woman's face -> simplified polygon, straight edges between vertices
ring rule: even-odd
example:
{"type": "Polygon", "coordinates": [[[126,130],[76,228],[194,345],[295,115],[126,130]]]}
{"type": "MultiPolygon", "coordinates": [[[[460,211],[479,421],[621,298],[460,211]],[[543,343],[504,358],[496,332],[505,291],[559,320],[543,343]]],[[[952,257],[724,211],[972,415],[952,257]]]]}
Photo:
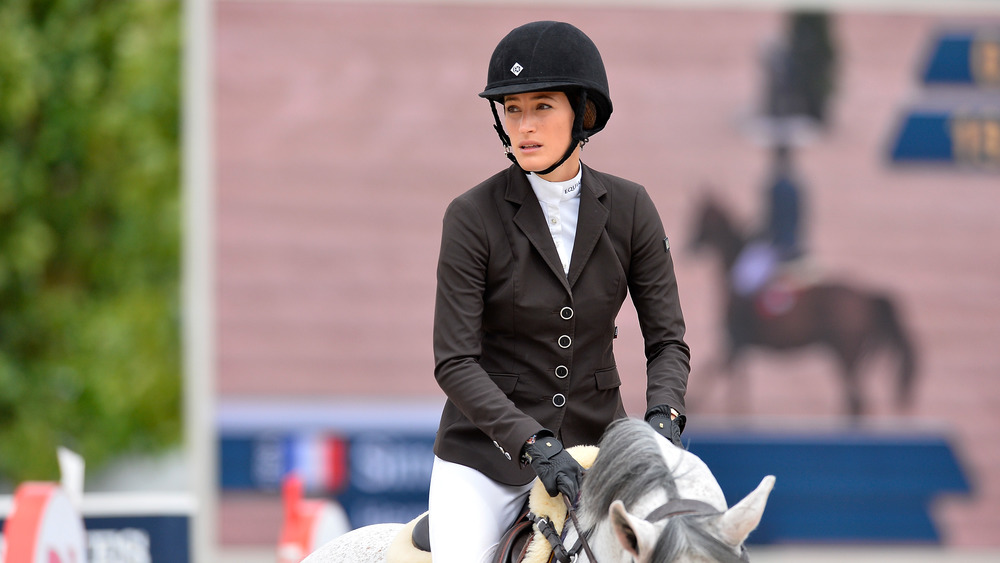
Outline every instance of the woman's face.
{"type": "MultiPolygon", "coordinates": [[[[511,139],[511,149],[522,169],[533,172],[545,170],[561,158],[569,146],[574,118],[574,112],[565,93],[561,92],[530,92],[504,96],[505,128],[511,139]]],[[[575,176],[579,168],[579,147],[569,159],[552,172],[543,176],[546,180],[555,181],[567,180],[575,176]]]]}

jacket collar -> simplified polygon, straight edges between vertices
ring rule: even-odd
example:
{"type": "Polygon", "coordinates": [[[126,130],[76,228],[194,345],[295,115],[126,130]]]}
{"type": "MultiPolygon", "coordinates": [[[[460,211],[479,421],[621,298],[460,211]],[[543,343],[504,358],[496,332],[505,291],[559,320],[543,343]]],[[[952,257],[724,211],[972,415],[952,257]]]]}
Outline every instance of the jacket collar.
{"type": "Polygon", "coordinates": [[[514,165],[508,169],[508,181],[505,200],[519,207],[513,217],[514,224],[520,229],[543,258],[551,270],[562,282],[568,292],[572,292],[572,287],[582,272],[605,228],[609,212],[601,201],[607,193],[606,186],[589,167],[581,163],[583,169],[580,208],[573,253],[568,276],[564,273],[560,259],[549,231],[539,203],[524,173],[514,165]]]}

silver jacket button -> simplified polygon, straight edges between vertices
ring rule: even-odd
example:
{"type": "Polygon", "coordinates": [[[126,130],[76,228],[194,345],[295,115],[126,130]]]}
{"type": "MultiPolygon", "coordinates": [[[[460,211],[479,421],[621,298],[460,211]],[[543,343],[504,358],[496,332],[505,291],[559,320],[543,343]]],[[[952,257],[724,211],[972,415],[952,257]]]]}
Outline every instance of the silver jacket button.
{"type": "Polygon", "coordinates": [[[560,313],[560,317],[565,320],[571,320],[574,315],[574,310],[570,307],[566,306],[561,309],[560,313]]]}
{"type": "Polygon", "coordinates": [[[495,439],[493,443],[500,451],[505,457],[506,459],[510,460],[512,459],[510,453],[505,450],[495,439]]]}
{"type": "Polygon", "coordinates": [[[552,397],[552,402],[555,407],[559,408],[563,407],[566,403],[566,398],[563,394],[558,393],[552,397]]]}

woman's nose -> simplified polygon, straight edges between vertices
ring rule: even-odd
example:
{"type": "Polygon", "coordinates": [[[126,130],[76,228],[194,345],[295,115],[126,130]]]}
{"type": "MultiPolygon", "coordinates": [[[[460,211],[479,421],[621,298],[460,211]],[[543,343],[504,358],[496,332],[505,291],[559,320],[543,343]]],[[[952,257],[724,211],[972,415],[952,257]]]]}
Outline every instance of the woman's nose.
{"type": "Polygon", "coordinates": [[[529,132],[535,130],[535,120],[533,115],[529,112],[524,112],[520,120],[519,125],[519,130],[522,132],[529,132]]]}

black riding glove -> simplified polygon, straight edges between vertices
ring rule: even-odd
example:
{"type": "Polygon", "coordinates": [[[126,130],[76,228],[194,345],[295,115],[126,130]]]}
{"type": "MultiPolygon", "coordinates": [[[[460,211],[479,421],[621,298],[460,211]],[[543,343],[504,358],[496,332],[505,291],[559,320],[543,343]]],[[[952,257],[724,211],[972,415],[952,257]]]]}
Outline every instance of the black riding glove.
{"type": "Polygon", "coordinates": [[[682,447],[681,436],[686,420],[683,415],[676,414],[676,411],[665,405],[660,405],[649,410],[646,414],[646,419],[656,431],[669,440],[678,447],[682,447]]]}
{"type": "Polygon", "coordinates": [[[575,504],[577,499],[583,474],[583,468],[563,447],[550,431],[544,430],[527,441],[524,445],[521,458],[523,462],[530,464],[550,496],[555,496],[560,492],[575,504]]]}

